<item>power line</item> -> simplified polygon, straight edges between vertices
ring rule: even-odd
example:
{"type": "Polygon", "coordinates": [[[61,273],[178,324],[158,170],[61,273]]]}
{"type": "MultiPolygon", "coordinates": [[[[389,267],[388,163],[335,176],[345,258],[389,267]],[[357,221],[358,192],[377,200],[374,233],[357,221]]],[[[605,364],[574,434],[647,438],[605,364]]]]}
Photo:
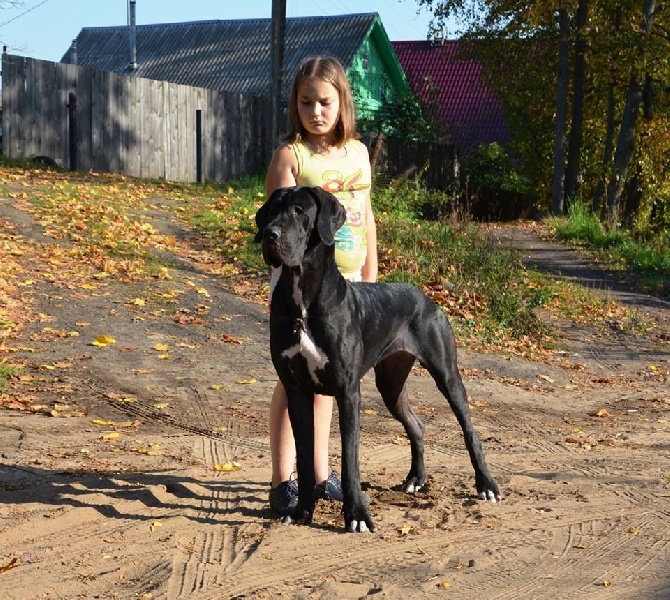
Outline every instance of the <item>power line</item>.
{"type": "Polygon", "coordinates": [[[51,0],[41,0],[43,1],[34,6],[28,9],[8,20],[0,24],[0,28],[10,23],[31,12],[50,1],[51,0]]]}

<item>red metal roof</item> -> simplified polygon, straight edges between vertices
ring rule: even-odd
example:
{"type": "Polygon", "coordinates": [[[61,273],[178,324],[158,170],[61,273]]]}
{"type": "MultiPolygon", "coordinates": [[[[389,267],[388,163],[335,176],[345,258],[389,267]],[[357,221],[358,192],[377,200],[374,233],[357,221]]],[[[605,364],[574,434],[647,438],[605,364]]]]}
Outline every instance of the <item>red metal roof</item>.
{"type": "Polygon", "coordinates": [[[482,64],[476,60],[459,58],[458,53],[459,42],[455,39],[437,43],[426,41],[402,41],[392,42],[393,47],[414,92],[421,99],[435,105],[439,117],[447,123],[452,141],[464,156],[482,144],[497,142],[502,144],[509,140],[510,134],[505,121],[502,104],[491,89],[481,80],[482,64]]]}

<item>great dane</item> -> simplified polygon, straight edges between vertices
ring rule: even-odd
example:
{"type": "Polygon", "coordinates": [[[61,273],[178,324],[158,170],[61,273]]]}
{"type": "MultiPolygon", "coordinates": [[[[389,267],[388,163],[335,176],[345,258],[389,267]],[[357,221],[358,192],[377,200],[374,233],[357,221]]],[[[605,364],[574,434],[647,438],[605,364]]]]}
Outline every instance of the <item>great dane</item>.
{"type": "Polygon", "coordinates": [[[335,260],[335,234],[345,221],[345,210],[333,195],[321,189],[302,186],[277,189],[256,213],[257,241],[261,241],[264,261],[281,272],[270,301],[270,347],[274,367],[287,392],[289,415],[296,443],[299,498],[295,511],[284,522],[305,524],[311,522],[315,505],[313,398],[314,393],[334,396],[338,406],[342,452],[343,509],[346,531],[376,531],[361,488],[359,466],[360,380],[369,369],[374,368],[376,385],[389,411],[403,426],[411,444],[411,467],[403,485],[405,491],[411,493],[421,488],[426,480],[423,439],[424,427],[410,407],[405,382],[416,359],[426,368],[449,403],[460,425],[475,474],[475,485],[480,498],[494,503],[500,499],[499,488],[489,472],[480,440],[472,424],[465,390],[457,366],[455,338],[450,325],[441,309],[415,286],[395,283],[349,283],[338,272],[335,260]]]}

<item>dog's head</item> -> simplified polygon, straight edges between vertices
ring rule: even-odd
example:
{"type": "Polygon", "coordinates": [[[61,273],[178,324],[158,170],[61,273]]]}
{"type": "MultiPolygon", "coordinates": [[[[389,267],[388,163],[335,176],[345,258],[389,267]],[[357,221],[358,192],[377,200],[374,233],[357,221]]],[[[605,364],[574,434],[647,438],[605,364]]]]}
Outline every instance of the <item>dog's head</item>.
{"type": "Polygon", "coordinates": [[[319,187],[298,186],[277,189],[257,212],[255,217],[258,231],[254,240],[262,242],[263,258],[267,264],[277,268],[282,265],[291,266],[299,266],[302,262],[305,253],[320,243],[332,246],[336,232],[346,220],[346,211],[335,197],[319,187]]]}

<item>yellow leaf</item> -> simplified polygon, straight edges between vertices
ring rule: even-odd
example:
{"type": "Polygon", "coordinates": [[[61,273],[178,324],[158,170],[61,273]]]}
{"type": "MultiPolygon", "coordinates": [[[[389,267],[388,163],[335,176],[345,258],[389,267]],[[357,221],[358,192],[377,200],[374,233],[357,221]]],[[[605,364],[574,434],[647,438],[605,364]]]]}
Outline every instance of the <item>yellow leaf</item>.
{"type": "Polygon", "coordinates": [[[137,399],[132,397],[126,397],[122,398],[118,398],[117,401],[121,403],[133,403],[137,401],[137,399]]]}
{"type": "Polygon", "coordinates": [[[555,381],[555,380],[545,375],[539,375],[538,377],[548,382],[549,383],[554,383],[555,381]]]}
{"type": "Polygon", "coordinates": [[[168,403],[154,403],[153,406],[156,409],[164,409],[168,407],[169,406],[168,403]]]}
{"type": "Polygon", "coordinates": [[[160,343],[158,343],[152,348],[160,352],[166,352],[169,350],[169,346],[166,344],[160,343]]]}
{"type": "Polygon", "coordinates": [[[115,344],[116,340],[113,337],[101,334],[95,336],[93,343],[93,346],[104,347],[110,344],[115,344]]]}
{"type": "Polygon", "coordinates": [[[610,417],[611,415],[605,408],[589,413],[590,416],[606,418],[604,417],[610,417]]]}
{"type": "Polygon", "coordinates": [[[112,421],[96,419],[93,419],[91,422],[96,425],[105,426],[109,426],[114,425],[114,422],[112,421]]]}
{"type": "Polygon", "coordinates": [[[146,305],[146,301],[144,299],[137,297],[139,298],[132,299],[134,300],[130,303],[136,306],[144,306],[146,305]]]}
{"type": "Polygon", "coordinates": [[[237,380],[236,383],[239,384],[243,385],[248,384],[252,384],[256,383],[256,380],[253,378],[249,378],[251,379],[245,379],[237,380]]]}
{"type": "Polygon", "coordinates": [[[407,535],[412,531],[412,527],[409,525],[405,525],[401,527],[400,531],[401,535],[407,535]]]}
{"type": "Polygon", "coordinates": [[[156,529],[160,527],[162,527],[162,523],[158,522],[159,521],[155,521],[151,523],[150,529],[152,532],[156,529]]]}
{"type": "Polygon", "coordinates": [[[212,466],[213,470],[221,472],[231,472],[235,471],[239,469],[241,465],[236,462],[228,462],[221,464],[215,464],[212,466]]]}
{"type": "Polygon", "coordinates": [[[121,432],[111,432],[102,436],[102,439],[108,441],[112,441],[117,439],[121,436],[121,432]]]}
{"type": "Polygon", "coordinates": [[[77,337],[81,334],[77,331],[76,331],[72,330],[74,331],[70,331],[65,334],[69,337],[77,337]]]}
{"type": "Polygon", "coordinates": [[[217,391],[222,390],[220,389],[225,389],[225,386],[223,385],[215,384],[211,386],[210,385],[210,389],[217,391]]]}
{"type": "Polygon", "coordinates": [[[364,414],[369,415],[376,415],[377,413],[377,411],[373,409],[365,409],[363,412],[364,414]]]}
{"type": "Polygon", "coordinates": [[[198,288],[197,291],[198,294],[208,298],[211,297],[208,291],[204,288],[198,288]]]}
{"type": "Polygon", "coordinates": [[[443,588],[449,588],[451,587],[451,583],[448,581],[443,581],[438,584],[438,587],[443,588]]]}
{"type": "Polygon", "coordinates": [[[612,582],[609,580],[604,580],[602,583],[603,586],[606,587],[610,587],[612,586],[612,582]]]}
{"type": "Polygon", "coordinates": [[[169,359],[169,354],[160,354],[156,356],[158,359],[165,360],[169,359]]]}

